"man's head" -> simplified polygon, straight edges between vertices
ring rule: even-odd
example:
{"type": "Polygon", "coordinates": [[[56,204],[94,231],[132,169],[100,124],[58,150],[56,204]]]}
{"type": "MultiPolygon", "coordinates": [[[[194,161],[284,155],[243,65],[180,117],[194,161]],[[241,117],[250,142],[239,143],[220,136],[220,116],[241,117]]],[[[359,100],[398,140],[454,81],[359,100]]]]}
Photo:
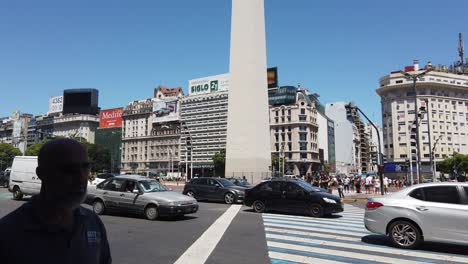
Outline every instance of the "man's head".
{"type": "Polygon", "coordinates": [[[41,195],[49,204],[57,207],[68,208],[76,208],[82,203],[86,196],[87,182],[89,174],[89,163],[86,148],[80,143],[74,140],[65,138],[51,140],[43,145],[39,152],[38,159],[38,165],[36,173],[42,182],[41,195]]]}

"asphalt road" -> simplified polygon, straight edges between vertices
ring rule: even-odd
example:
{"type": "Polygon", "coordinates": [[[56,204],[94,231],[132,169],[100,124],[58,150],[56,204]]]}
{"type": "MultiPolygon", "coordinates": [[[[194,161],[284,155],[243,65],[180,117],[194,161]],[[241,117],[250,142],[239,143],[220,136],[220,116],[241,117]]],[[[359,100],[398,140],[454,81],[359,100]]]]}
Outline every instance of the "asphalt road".
{"type": "MultiPolygon", "coordinates": [[[[426,243],[417,251],[400,250],[389,246],[389,241],[386,237],[369,233],[363,226],[364,203],[346,204],[345,212],[328,218],[318,219],[300,215],[287,215],[271,213],[259,214],[244,206],[237,212],[225,231],[220,234],[220,239],[204,263],[260,263],[287,264],[294,263],[451,263],[468,263],[468,247],[431,243],[426,243]]],[[[174,263],[202,239],[204,233],[208,231],[233,208],[225,204],[200,202],[199,212],[177,219],[166,219],[155,221],[149,221],[140,216],[120,214],[106,215],[101,217],[107,229],[114,263],[174,263]]],[[[11,195],[5,188],[0,188],[0,218],[17,208],[26,201],[11,201],[11,195]]]]}

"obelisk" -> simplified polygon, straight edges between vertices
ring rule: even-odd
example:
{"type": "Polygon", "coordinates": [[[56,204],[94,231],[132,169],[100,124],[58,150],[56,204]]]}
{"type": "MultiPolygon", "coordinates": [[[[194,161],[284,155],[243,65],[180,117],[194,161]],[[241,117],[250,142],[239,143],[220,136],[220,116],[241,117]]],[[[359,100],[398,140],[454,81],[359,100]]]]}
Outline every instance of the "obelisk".
{"type": "Polygon", "coordinates": [[[258,182],[263,178],[269,176],[271,160],[268,95],[265,29],[264,0],[232,0],[230,63],[230,78],[229,83],[227,138],[226,149],[226,177],[245,177],[254,183],[258,182]]]}

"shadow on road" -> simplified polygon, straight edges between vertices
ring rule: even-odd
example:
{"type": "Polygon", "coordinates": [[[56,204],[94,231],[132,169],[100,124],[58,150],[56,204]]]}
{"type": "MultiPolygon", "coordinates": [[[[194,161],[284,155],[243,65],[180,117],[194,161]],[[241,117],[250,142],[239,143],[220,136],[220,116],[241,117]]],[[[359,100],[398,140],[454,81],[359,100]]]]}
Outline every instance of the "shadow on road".
{"type": "MultiPolygon", "coordinates": [[[[437,252],[438,253],[446,253],[451,254],[468,255],[468,246],[465,246],[449,244],[430,242],[423,242],[417,250],[423,251],[427,251],[431,253],[437,252]]],[[[369,235],[361,238],[361,241],[365,243],[370,244],[384,246],[394,247],[391,242],[390,238],[386,236],[382,235],[369,235]]]]}
{"type": "MultiPolygon", "coordinates": [[[[172,222],[186,221],[198,218],[197,216],[189,215],[185,215],[181,216],[162,216],[160,217],[155,221],[172,222]]],[[[105,214],[108,216],[130,218],[146,220],[147,219],[143,216],[144,215],[121,212],[109,212],[105,214]]]]}

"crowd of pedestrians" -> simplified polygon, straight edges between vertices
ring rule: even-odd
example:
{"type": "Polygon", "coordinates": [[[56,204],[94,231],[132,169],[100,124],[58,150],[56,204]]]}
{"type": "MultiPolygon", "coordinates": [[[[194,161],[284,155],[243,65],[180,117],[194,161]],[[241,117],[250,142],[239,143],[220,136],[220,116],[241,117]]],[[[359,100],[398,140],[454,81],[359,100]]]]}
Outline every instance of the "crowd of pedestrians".
{"type": "MultiPolygon", "coordinates": [[[[326,189],[331,193],[336,189],[340,198],[344,198],[346,194],[355,193],[376,194],[381,193],[381,185],[379,177],[370,175],[364,176],[350,176],[343,174],[335,176],[323,175],[316,177],[309,177],[308,181],[314,186],[326,189]]],[[[385,176],[384,175],[383,182],[384,193],[388,193],[389,188],[400,189],[405,187],[409,184],[407,182],[397,179],[392,180],[385,176]]]]}

